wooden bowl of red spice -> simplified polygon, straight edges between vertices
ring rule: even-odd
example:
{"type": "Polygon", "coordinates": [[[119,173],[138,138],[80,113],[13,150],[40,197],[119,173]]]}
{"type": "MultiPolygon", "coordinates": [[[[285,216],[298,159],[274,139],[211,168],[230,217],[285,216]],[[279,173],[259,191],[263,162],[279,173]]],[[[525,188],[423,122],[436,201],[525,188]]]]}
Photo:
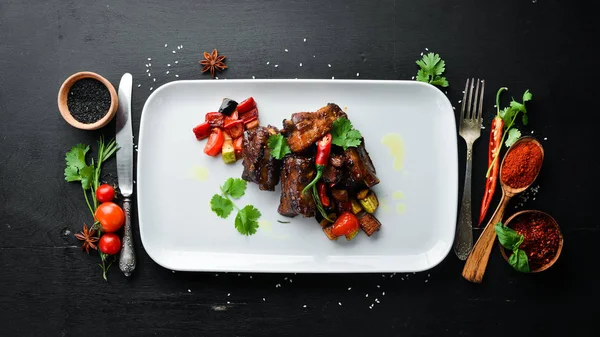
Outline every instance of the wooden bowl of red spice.
{"type": "MultiPolygon", "coordinates": [[[[551,267],[558,259],[562,251],[563,243],[563,237],[558,224],[553,217],[546,213],[538,210],[524,210],[516,213],[506,220],[505,225],[524,237],[518,248],[526,253],[531,274],[543,271],[551,267]]],[[[504,259],[509,262],[510,257],[513,253],[500,244],[501,253],[504,259]]]]}
{"type": "Polygon", "coordinates": [[[66,79],[60,87],[58,95],[58,105],[60,113],[67,123],[77,128],[85,130],[96,130],[106,125],[112,120],[116,113],[118,105],[118,98],[116,90],[110,82],[99,74],[92,72],[77,72],[66,79]]]}

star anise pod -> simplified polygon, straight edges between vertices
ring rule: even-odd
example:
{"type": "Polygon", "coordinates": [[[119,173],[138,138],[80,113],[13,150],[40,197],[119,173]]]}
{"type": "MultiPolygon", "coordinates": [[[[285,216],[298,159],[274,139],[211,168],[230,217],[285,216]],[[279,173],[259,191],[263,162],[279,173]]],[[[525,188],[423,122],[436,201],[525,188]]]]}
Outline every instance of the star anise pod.
{"type": "Polygon", "coordinates": [[[202,70],[202,74],[207,71],[210,71],[212,77],[214,78],[215,70],[221,71],[227,68],[223,61],[225,60],[226,56],[218,56],[218,52],[215,48],[212,53],[204,52],[205,59],[198,62],[204,66],[202,70]]]}
{"type": "Polygon", "coordinates": [[[83,242],[81,247],[83,252],[84,249],[89,255],[89,248],[91,248],[97,251],[97,247],[94,243],[98,241],[98,237],[96,237],[96,231],[92,229],[88,230],[88,226],[84,224],[83,229],[83,231],[75,235],[76,238],[83,242]]]}

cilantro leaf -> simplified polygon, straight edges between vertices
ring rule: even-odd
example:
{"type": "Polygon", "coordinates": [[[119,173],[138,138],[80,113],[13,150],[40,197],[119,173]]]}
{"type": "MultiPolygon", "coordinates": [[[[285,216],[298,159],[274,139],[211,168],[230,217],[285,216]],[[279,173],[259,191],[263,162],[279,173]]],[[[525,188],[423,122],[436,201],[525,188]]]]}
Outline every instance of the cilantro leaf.
{"type": "Polygon", "coordinates": [[[429,83],[433,85],[437,85],[442,87],[446,87],[449,85],[447,79],[441,76],[445,70],[445,61],[440,58],[439,54],[435,54],[431,52],[424,55],[421,60],[417,60],[416,63],[421,69],[418,70],[416,79],[419,81],[429,83]]]}
{"type": "Polygon", "coordinates": [[[79,175],[81,179],[82,188],[85,190],[91,189],[95,174],[95,169],[94,165],[89,165],[91,166],[86,166],[80,169],[79,171],[79,175]]]}
{"type": "Polygon", "coordinates": [[[227,218],[233,209],[233,203],[228,199],[217,194],[214,194],[210,201],[211,206],[211,210],[216,213],[219,217],[223,218],[227,218]]]}
{"type": "Polygon", "coordinates": [[[350,147],[356,147],[361,144],[362,140],[362,136],[360,131],[352,128],[352,124],[348,119],[344,117],[340,117],[333,123],[331,131],[332,139],[332,144],[342,147],[345,150],[350,147]]]}
{"type": "Polygon", "coordinates": [[[257,220],[261,217],[261,212],[252,205],[247,205],[239,211],[236,217],[235,222],[235,227],[241,234],[248,235],[256,234],[256,230],[259,226],[257,220]]]}
{"type": "Polygon", "coordinates": [[[513,128],[511,128],[508,133],[508,136],[505,142],[505,144],[508,148],[509,147],[515,143],[521,136],[521,132],[517,129],[513,128]]]}
{"type": "Polygon", "coordinates": [[[532,100],[532,94],[528,89],[524,92],[523,97],[523,102],[526,102],[532,100]]]}
{"type": "Polygon", "coordinates": [[[240,178],[228,178],[225,182],[221,189],[222,189],[223,193],[227,194],[236,199],[237,199],[244,195],[246,190],[247,185],[246,181],[240,178]]]}
{"type": "Polygon", "coordinates": [[[522,124],[526,126],[528,123],[528,116],[527,114],[523,114],[522,117],[522,124]]]}
{"type": "Polygon", "coordinates": [[[68,182],[81,181],[81,177],[79,175],[79,171],[76,167],[72,166],[66,166],[64,171],[65,179],[68,182]]]}
{"type": "Polygon", "coordinates": [[[276,159],[282,159],[286,155],[292,152],[288,145],[287,140],[283,135],[279,134],[275,134],[270,136],[268,140],[268,146],[270,150],[270,155],[276,159]]]}
{"type": "Polygon", "coordinates": [[[71,150],[66,153],[65,159],[67,167],[74,167],[78,169],[82,169],[83,167],[87,166],[85,159],[86,154],[90,148],[88,145],[82,144],[78,144],[73,146],[71,150]]]}

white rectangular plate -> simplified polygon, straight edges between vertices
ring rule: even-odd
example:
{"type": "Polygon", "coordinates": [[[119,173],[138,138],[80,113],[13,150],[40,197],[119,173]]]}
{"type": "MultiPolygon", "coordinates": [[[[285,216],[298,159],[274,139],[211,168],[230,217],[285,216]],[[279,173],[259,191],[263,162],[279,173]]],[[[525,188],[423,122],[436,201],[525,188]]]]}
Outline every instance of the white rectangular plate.
{"type": "Polygon", "coordinates": [[[457,140],[453,109],[446,96],[434,86],[414,81],[322,80],[197,80],[171,82],[154,91],[144,105],[141,122],[137,170],[139,225],[142,243],[153,260],[165,268],[183,271],[295,272],[413,272],[426,270],[440,263],[451,249],[455,231],[458,187],[457,140]],[[259,231],[254,235],[242,236],[234,227],[235,210],[227,219],[220,219],[211,211],[209,201],[228,177],[240,177],[243,170],[241,161],[226,166],[220,157],[209,157],[202,152],[207,140],[196,141],[191,128],[204,121],[205,112],[216,111],[224,97],[240,101],[250,96],[254,97],[258,106],[261,125],[282,126],[282,120],[299,111],[315,111],[330,102],[337,104],[346,111],[355,128],[361,131],[381,183],[373,187],[381,204],[375,215],[382,224],[381,230],[369,238],[362,232],[351,242],[342,237],[336,241],[329,241],[314,218],[286,218],[277,213],[280,194],[279,184],[275,192],[259,191],[257,184],[249,183],[246,194],[235,202],[239,208],[251,203],[262,212],[259,231]],[[396,145],[388,147],[384,138],[396,145]]]}

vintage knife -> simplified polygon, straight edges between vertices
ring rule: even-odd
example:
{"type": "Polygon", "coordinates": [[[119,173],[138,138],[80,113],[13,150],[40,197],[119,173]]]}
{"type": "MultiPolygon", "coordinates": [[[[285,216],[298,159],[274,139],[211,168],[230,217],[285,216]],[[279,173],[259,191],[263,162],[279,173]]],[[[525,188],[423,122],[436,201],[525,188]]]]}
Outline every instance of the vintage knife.
{"type": "Polygon", "coordinates": [[[132,238],[131,217],[133,186],[133,136],[131,114],[132,75],[126,72],[122,77],[118,89],[118,109],[116,117],[116,140],[119,148],[116,154],[118,181],[120,191],[123,197],[123,201],[122,205],[126,217],[122,242],[122,246],[119,258],[119,268],[126,276],[130,276],[136,265],[136,261],[132,238]]]}

